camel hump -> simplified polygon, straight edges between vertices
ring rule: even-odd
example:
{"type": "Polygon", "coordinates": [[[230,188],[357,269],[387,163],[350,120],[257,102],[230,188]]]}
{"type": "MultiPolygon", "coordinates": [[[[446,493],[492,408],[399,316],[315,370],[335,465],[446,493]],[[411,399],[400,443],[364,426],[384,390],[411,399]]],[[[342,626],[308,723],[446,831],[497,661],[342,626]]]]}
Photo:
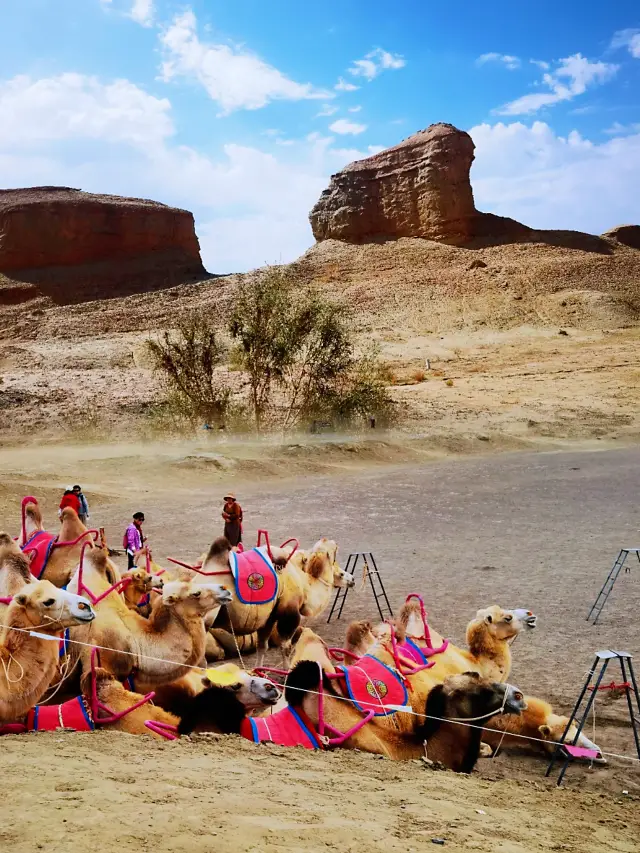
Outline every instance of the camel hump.
{"type": "Polygon", "coordinates": [[[223,536],[214,540],[210,547],[205,560],[214,560],[219,561],[232,551],[232,547],[229,541],[223,536]]]}

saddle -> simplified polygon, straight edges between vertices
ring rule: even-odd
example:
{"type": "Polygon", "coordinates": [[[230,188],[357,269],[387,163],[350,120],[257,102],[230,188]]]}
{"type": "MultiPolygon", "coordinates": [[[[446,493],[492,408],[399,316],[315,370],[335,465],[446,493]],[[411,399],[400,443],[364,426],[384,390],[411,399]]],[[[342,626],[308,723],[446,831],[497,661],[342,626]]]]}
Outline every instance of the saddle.
{"type": "Polygon", "coordinates": [[[45,569],[50,556],[51,551],[57,539],[57,535],[46,531],[38,531],[22,546],[22,550],[27,556],[31,555],[30,570],[36,579],[40,579],[45,569]]]}
{"type": "Polygon", "coordinates": [[[267,553],[257,547],[246,551],[230,553],[229,557],[231,572],[234,578],[236,595],[241,603],[251,605],[260,605],[270,603],[276,599],[279,589],[279,579],[271,559],[267,553]]]}
{"type": "Polygon", "coordinates": [[[269,742],[284,746],[301,746],[307,749],[321,749],[321,744],[315,732],[313,725],[304,712],[289,706],[267,717],[247,717],[242,721],[240,733],[243,737],[256,743],[269,742]]]}
{"type": "Polygon", "coordinates": [[[370,655],[365,655],[352,665],[343,665],[336,668],[343,676],[347,692],[351,700],[357,709],[364,713],[372,711],[375,716],[388,716],[396,713],[397,709],[388,706],[406,706],[408,699],[408,694],[405,682],[401,675],[376,658],[370,655]]]}
{"type": "Polygon", "coordinates": [[[65,728],[77,731],[95,731],[95,725],[88,709],[85,705],[83,698],[78,696],[62,704],[49,706],[37,705],[28,712],[26,726],[27,731],[54,731],[60,728],[65,728]]]}

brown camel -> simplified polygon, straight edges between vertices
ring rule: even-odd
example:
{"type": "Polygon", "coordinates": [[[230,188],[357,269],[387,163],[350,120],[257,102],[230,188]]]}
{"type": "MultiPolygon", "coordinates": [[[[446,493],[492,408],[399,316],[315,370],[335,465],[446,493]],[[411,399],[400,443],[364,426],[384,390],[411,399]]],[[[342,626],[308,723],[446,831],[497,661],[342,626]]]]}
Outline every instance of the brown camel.
{"type": "Polygon", "coordinates": [[[59,644],[45,638],[59,636],[67,628],[91,622],[96,617],[91,606],[84,598],[58,588],[48,581],[36,581],[29,583],[16,592],[3,618],[4,623],[0,633],[0,661],[2,668],[0,675],[0,722],[11,722],[20,718],[32,707],[37,704],[49,687],[57,667],[59,644]]]}
{"type": "Polygon", "coordinates": [[[151,610],[151,594],[153,590],[160,591],[163,586],[163,579],[143,568],[137,567],[122,573],[122,579],[129,581],[123,588],[123,596],[127,607],[145,617],[149,617],[151,610]]]}
{"type": "MultiPolygon", "coordinates": [[[[189,581],[174,581],[164,584],[162,593],[154,596],[150,617],[146,619],[128,608],[122,596],[117,592],[112,592],[95,605],[96,619],[91,626],[71,630],[71,639],[118,651],[101,651],[101,665],[120,679],[126,678],[135,670],[146,684],[154,685],[170,682],[186,674],[192,666],[201,664],[204,660],[206,630],[204,621],[207,616],[232,600],[231,593],[219,584],[199,584],[189,581]]],[[[91,548],[84,554],[83,581],[95,596],[105,593],[114,581],[113,567],[103,549],[91,548]]],[[[83,672],[88,670],[87,651],[80,651],[83,661],[83,672]]],[[[71,588],[77,588],[78,578],[77,573],[70,584],[71,588]]]]}
{"type": "MultiPolygon", "coordinates": [[[[431,691],[423,708],[426,719],[411,716],[403,726],[381,727],[370,721],[341,744],[347,748],[357,748],[399,759],[423,756],[426,747],[428,757],[460,772],[471,772],[478,758],[481,729],[457,725],[446,720],[471,720],[488,715],[502,707],[516,714],[523,706],[521,694],[509,685],[492,683],[475,673],[453,676],[431,691]]],[[[302,661],[290,672],[285,690],[287,706],[280,714],[287,714],[292,707],[306,727],[309,747],[319,748],[322,738],[319,733],[322,722],[346,733],[361,720],[361,716],[350,703],[343,700],[314,661],[302,661]],[[321,688],[324,692],[322,716],[318,707],[318,693],[321,688]]],[[[250,739],[255,739],[255,729],[247,726],[246,715],[238,704],[224,706],[211,688],[195,697],[184,711],[179,729],[182,734],[197,731],[218,731],[241,734],[250,739]]],[[[274,717],[266,718],[265,739],[281,742],[272,732],[280,730],[274,717]]]]}
{"type": "Polygon", "coordinates": [[[32,556],[32,570],[39,578],[48,580],[60,588],[67,585],[78,564],[83,543],[94,538],[72,508],[67,507],[62,511],[60,531],[56,537],[46,533],[39,505],[35,501],[26,503],[23,509],[24,524],[17,542],[28,556],[32,556]],[[35,568],[38,558],[32,549],[42,536],[50,536],[52,545],[43,564],[35,568]]]}
{"type": "MultiPolygon", "coordinates": [[[[543,700],[525,695],[527,710],[521,717],[508,714],[490,718],[482,735],[482,740],[494,750],[501,746],[531,747],[540,752],[548,754],[554,751],[556,743],[561,742],[564,733],[569,721],[568,717],[555,714],[551,705],[543,700]]],[[[595,750],[600,754],[599,763],[606,763],[599,747],[581,732],[575,745],[585,748],[595,750]]],[[[577,732],[577,728],[574,722],[569,730],[565,739],[565,743],[572,744],[577,732]]]]}
{"type": "Polygon", "coordinates": [[[11,597],[28,584],[36,581],[31,573],[29,560],[20,549],[16,542],[7,533],[0,533],[0,598],[11,597]]]}

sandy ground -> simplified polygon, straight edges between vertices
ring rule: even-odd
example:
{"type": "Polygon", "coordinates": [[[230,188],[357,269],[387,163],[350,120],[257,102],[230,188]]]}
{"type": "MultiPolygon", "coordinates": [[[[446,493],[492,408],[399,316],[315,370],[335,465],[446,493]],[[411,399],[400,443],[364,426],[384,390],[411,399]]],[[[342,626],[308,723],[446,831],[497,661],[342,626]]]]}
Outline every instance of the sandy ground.
{"type": "MultiPolygon", "coordinates": [[[[423,444],[398,449],[394,465],[392,443],[259,446],[225,442],[30,448],[0,451],[0,518],[4,527],[18,531],[18,496],[31,491],[42,497],[46,518],[52,522],[59,488],[66,480],[81,481],[92,505],[92,523],[105,525],[110,541],[118,545],[127,516],[141,507],[147,515],[146,529],[159,563],[169,554],[193,559],[220,530],[220,496],[233,484],[246,511],[246,540],[252,541],[259,526],[267,527],[276,541],[295,534],[305,545],[326,534],[339,540],[343,565],[349,552],[371,550],[377,558],[394,610],[411,590],[424,593],[432,623],[455,641],[462,642],[466,623],[478,608],[493,602],[532,609],[540,616],[539,628],[516,642],[511,680],[526,692],[546,698],[565,713],[572,706],[597,648],[617,647],[638,655],[640,635],[637,621],[639,565],[622,575],[597,627],[589,626],[584,618],[620,546],[638,546],[637,482],[640,471],[640,449],[609,450],[596,441],[581,450],[431,459],[423,444]]],[[[505,750],[494,760],[482,759],[471,779],[345,752],[320,757],[225,740],[156,744],[111,732],[90,736],[63,735],[2,738],[2,770],[13,783],[4,790],[2,840],[14,851],[86,849],[87,833],[99,834],[101,851],[150,845],[162,851],[203,850],[420,850],[434,838],[444,838],[452,850],[634,850],[640,825],[640,764],[612,757],[607,767],[573,766],[560,793],[544,778],[545,759],[517,750],[505,750]]],[[[633,739],[623,701],[603,694],[597,700],[594,738],[605,751],[633,757],[633,739]]],[[[350,618],[376,617],[374,601],[359,577],[339,623],[318,619],[315,628],[329,641],[340,642],[350,618]]]]}
{"type": "Polygon", "coordinates": [[[268,746],[256,747],[240,739],[196,739],[172,745],[152,742],[131,736],[100,733],[88,735],[40,735],[3,739],[2,771],[12,783],[4,788],[0,844],[14,853],[77,853],[91,848],[103,852],[152,849],[162,853],[216,853],[336,850],[351,853],[413,853],[434,848],[432,839],[443,839],[445,848],[456,853],[469,850],[526,853],[555,850],[562,851],[630,853],[636,849],[640,820],[637,797],[606,798],[562,789],[549,792],[536,783],[493,781],[427,770],[420,762],[399,764],[361,754],[344,752],[320,755],[268,746]]]}

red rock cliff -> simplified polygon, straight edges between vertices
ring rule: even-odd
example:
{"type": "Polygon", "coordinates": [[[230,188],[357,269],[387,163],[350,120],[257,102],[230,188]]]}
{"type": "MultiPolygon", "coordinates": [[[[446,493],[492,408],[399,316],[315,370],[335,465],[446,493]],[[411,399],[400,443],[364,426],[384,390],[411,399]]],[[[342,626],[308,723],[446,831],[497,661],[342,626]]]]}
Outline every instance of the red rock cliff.
{"type": "MultiPolygon", "coordinates": [[[[134,267],[138,275],[147,267],[149,273],[162,267],[162,283],[183,281],[204,274],[192,213],[147,200],[86,193],[75,189],[54,187],[36,187],[26,189],[0,190],[0,271],[17,278],[37,279],[28,271],[54,271],[57,276],[70,274],[75,269],[92,265],[100,266],[100,278],[106,280],[111,272],[116,279],[134,267]]],[[[154,285],[148,282],[144,289],[154,285]]]]}

